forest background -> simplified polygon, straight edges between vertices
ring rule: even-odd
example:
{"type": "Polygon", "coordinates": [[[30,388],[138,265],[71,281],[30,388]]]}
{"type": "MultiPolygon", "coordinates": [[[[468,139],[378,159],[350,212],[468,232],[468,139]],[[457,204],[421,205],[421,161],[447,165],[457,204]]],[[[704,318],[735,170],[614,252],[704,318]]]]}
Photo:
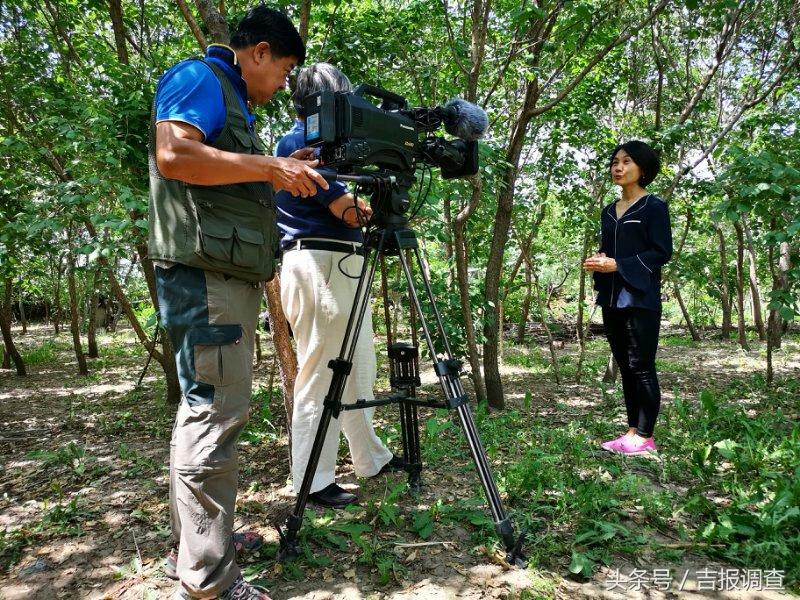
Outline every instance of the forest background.
{"type": "MultiPolygon", "coordinates": [[[[669,203],[676,250],[664,273],[664,326],[684,328],[691,341],[722,339],[721,353],[763,349],[763,394],[786,383],[773,365],[798,313],[800,205],[799,0],[717,0],[363,1],[275,2],[293,17],[308,45],[308,60],[336,63],[355,83],[371,83],[405,96],[413,106],[433,106],[459,96],[486,108],[491,126],[480,147],[481,173],[467,180],[443,181],[436,172],[417,177],[426,199],[413,223],[421,238],[447,331],[464,363],[477,401],[500,411],[507,402],[501,373],[505,352],[538,331],[546,347],[549,378],[582,381],[595,314],[591,281],[579,266],[597,247],[600,208],[617,197],[608,177],[609,152],[619,141],[644,138],[660,150],[664,167],[651,190],[669,203]],[[558,356],[566,338],[576,343],[575,355],[558,356]]],[[[22,377],[32,369],[17,347],[31,323],[46,323],[55,335],[69,331],[75,371],[86,375],[99,355],[98,332],[105,325],[129,330],[158,369],[157,392],[172,409],[180,397],[168,340],[156,336],[153,266],[147,256],[147,141],[151,104],[158,77],[176,61],[199,54],[208,43],[228,41],[228,27],[250,6],[245,2],[134,0],[0,1],[0,180],[0,324],[4,342],[3,365],[22,377]]],[[[290,128],[293,118],[287,93],[255,112],[268,149],[290,128]]],[[[287,410],[296,364],[283,320],[273,319],[274,356],[287,410]]],[[[271,314],[280,311],[276,280],[264,288],[271,314]]],[[[397,308],[407,304],[402,290],[395,284],[389,292],[397,308]]],[[[614,362],[609,360],[604,379],[614,379],[614,362]]],[[[390,268],[388,282],[400,281],[390,268]]]]}

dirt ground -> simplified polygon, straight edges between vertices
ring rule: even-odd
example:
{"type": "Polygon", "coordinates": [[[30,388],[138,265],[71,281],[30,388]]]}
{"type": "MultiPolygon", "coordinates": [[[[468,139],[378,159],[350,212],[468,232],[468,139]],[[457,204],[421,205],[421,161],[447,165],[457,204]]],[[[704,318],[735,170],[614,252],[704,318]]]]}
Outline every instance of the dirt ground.
{"type": "MultiPolygon", "coordinates": [[[[140,392],[134,389],[145,358],[131,337],[102,337],[101,358],[106,348],[116,348],[114,356],[90,361],[90,377],[80,378],[64,334],[57,341],[53,360],[31,365],[29,378],[17,378],[11,370],[0,370],[0,534],[10,541],[14,531],[31,531],[36,543],[20,545],[21,553],[9,571],[0,572],[0,597],[5,600],[75,598],[155,599],[171,597],[176,585],[163,575],[162,564],[168,537],[167,488],[168,437],[171,426],[170,408],[158,403],[156,365],[152,365],[140,392]],[[60,461],[54,454],[72,442],[87,452],[60,461]]],[[[570,578],[567,567],[569,558],[550,571],[511,569],[485,548],[473,546],[469,531],[453,526],[437,528],[430,541],[408,540],[392,531],[381,532],[384,545],[404,568],[385,585],[379,585],[374,568],[359,563],[359,549],[351,544],[328,564],[306,565],[295,579],[286,576],[286,567],[264,555],[256,559],[258,577],[270,581],[272,598],[336,599],[559,598],[789,598],[788,592],[698,592],[698,571],[727,567],[686,553],[681,564],[663,565],[643,559],[637,565],[623,562],[599,569],[589,581],[570,578]],[[668,591],[659,591],[653,584],[634,591],[629,581],[613,586],[618,570],[623,578],[633,570],[658,567],[673,568],[676,580],[668,591]],[[686,573],[682,592],[677,585],[686,573]]],[[[242,445],[237,525],[259,530],[269,542],[278,542],[272,523],[287,514],[293,501],[286,484],[288,468],[286,438],[277,434],[275,439],[252,440],[242,445]]],[[[687,393],[765,368],[761,353],[701,347],[665,346],[658,356],[672,367],[661,374],[664,402],[670,402],[676,389],[687,393]]],[[[529,391],[536,410],[547,411],[557,400],[577,412],[592,412],[600,401],[597,382],[553,384],[548,375],[534,374],[526,367],[506,367],[504,375],[508,403],[520,405],[529,391]]],[[[426,464],[424,491],[418,499],[403,495],[397,503],[405,510],[473,495],[473,481],[465,482],[463,473],[447,464],[426,464]]],[[[384,497],[405,478],[398,473],[357,481],[347,461],[339,465],[340,481],[358,489],[361,498],[384,497]]],[[[34,326],[24,338],[15,332],[23,350],[39,347],[52,331],[34,326]]],[[[800,352],[779,356],[779,374],[800,374],[800,352]]],[[[256,386],[268,383],[271,360],[265,359],[257,368],[256,386]]],[[[273,401],[273,420],[279,428],[283,420],[278,401],[273,401]]],[[[574,355],[575,349],[568,345],[559,352],[574,355]]],[[[432,373],[425,373],[424,382],[433,382],[432,373]]],[[[375,531],[385,527],[373,519],[375,531]]]]}

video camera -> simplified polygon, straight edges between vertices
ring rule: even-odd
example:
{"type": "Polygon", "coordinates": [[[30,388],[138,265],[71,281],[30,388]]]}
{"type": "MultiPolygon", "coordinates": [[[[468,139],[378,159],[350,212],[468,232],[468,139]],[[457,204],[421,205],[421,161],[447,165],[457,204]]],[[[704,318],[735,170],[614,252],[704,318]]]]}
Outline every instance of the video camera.
{"type": "Polygon", "coordinates": [[[352,92],[337,92],[323,91],[307,96],[304,101],[306,120],[305,145],[319,147],[322,167],[335,169],[335,173],[321,171],[326,178],[359,183],[385,193],[373,193],[373,221],[386,221],[390,215],[400,216],[409,208],[408,190],[414,182],[414,172],[420,162],[440,169],[444,180],[477,174],[478,167],[478,140],[488,128],[488,117],[480,107],[459,99],[452,100],[445,105],[433,108],[409,108],[405,98],[376,86],[362,84],[352,92]],[[442,125],[459,139],[449,140],[431,134],[442,125]],[[381,103],[378,107],[366,99],[365,94],[380,99],[381,103]]]}

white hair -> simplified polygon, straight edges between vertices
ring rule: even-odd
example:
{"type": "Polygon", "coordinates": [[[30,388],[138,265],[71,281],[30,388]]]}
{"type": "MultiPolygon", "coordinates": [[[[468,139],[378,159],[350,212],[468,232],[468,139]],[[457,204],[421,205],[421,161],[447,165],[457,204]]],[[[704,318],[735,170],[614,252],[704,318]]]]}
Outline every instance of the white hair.
{"type": "Polygon", "coordinates": [[[303,104],[304,100],[307,96],[321,91],[344,92],[352,92],[352,85],[347,76],[336,67],[328,63],[322,62],[302,68],[297,77],[292,98],[293,104],[299,116],[305,116],[303,104]]]}

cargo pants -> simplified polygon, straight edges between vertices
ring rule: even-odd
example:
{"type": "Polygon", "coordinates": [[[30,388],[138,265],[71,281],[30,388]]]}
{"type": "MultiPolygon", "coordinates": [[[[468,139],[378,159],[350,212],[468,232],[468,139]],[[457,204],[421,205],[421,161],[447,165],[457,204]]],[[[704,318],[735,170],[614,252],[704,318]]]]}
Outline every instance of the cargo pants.
{"type": "Polygon", "coordinates": [[[179,544],[177,575],[187,592],[196,598],[213,598],[225,591],[240,573],[235,561],[235,550],[231,539],[238,480],[237,440],[247,421],[251,390],[254,338],[262,292],[260,286],[221,274],[179,264],[167,267],[156,266],[156,280],[161,322],[173,344],[182,394],[173,429],[170,447],[170,517],[173,541],[179,544]]]}

